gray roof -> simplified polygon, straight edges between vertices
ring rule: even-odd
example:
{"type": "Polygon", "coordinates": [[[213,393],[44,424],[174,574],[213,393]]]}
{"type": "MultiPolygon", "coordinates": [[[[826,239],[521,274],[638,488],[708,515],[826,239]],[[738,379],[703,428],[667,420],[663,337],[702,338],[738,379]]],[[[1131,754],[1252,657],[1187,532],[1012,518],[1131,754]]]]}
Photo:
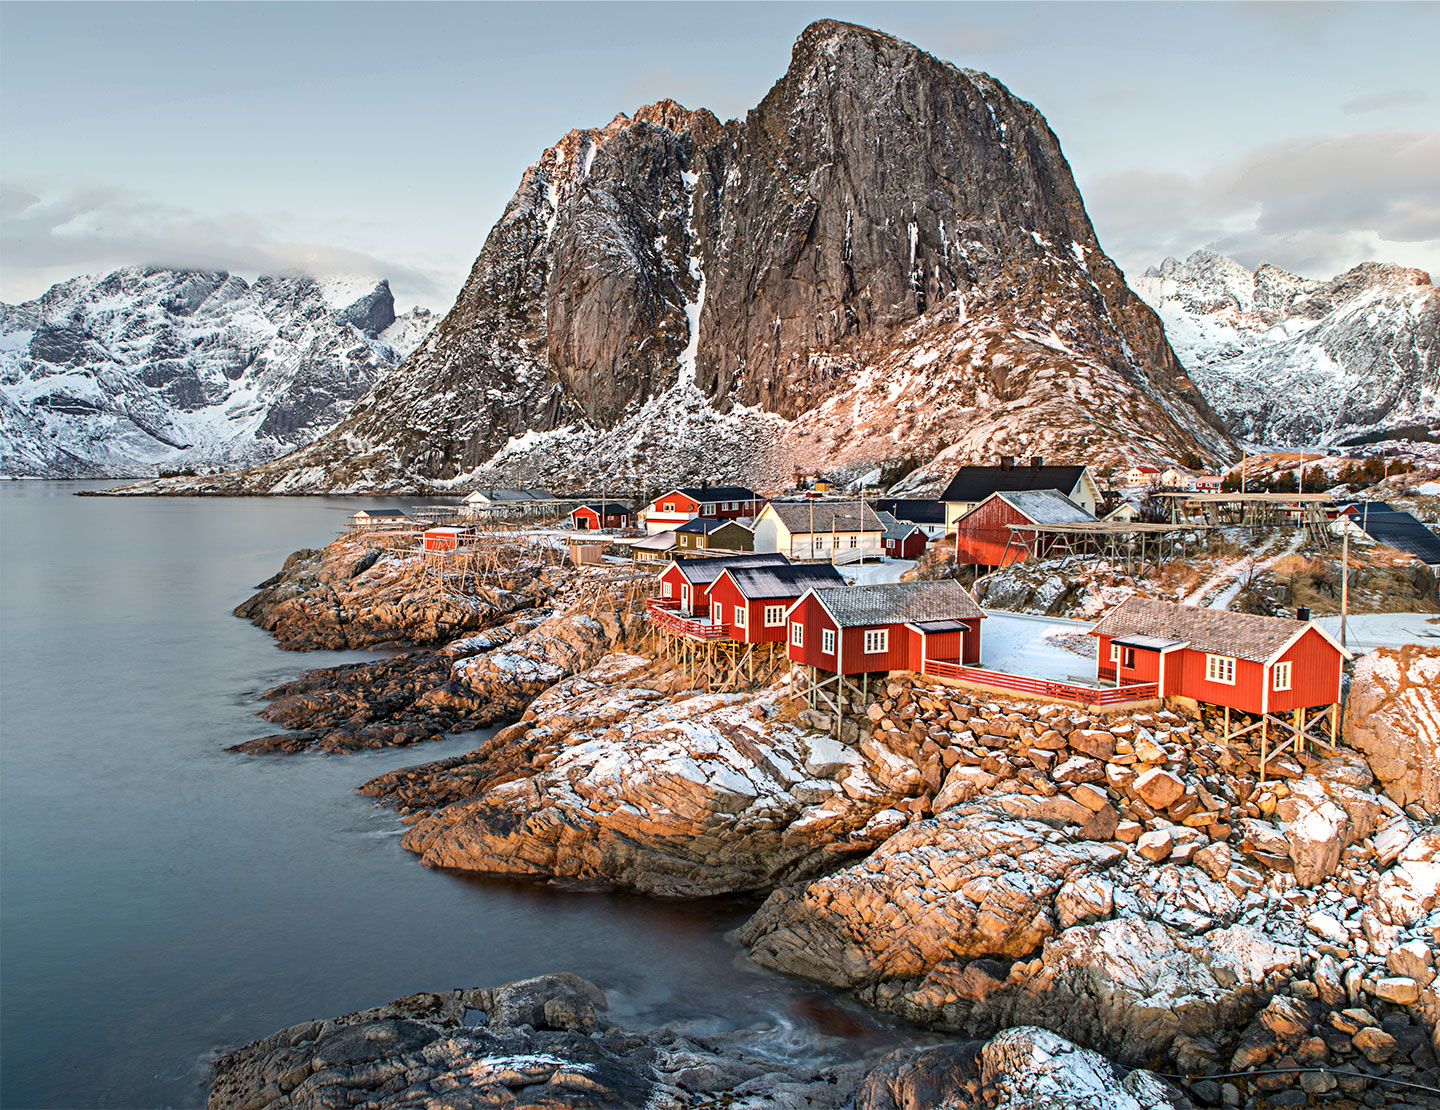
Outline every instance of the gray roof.
{"type": "Polygon", "coordinates": [[[707,585],[714,582],[727,568],[733,567],[789,565],[789,559],[781,553],[755,553],[742,555],[708,558],[677,558],[674,563],[680,570],[683,577],[693,585],[707,585]]]}
{"type": "Polygon", "coordinates": [[[1133,596],[1118,606],[1092,629],[1092,634],[1114,638],[1141,635],[1167,641],[1182,640],[1193,650],[1265,663],[1307,625],[1301,621],[1190,606],[1133,596]]]}
{"type": "Polygon", "coordinates": [[[797,598],[808,589],[826,589],[845,586],[845,578],[830,564],[794,564],[740,567],[732,565],[723,570],[735,584],[742,596],[750,600],[785,598],[797,598]]]}
{"type": "Polygon", "coordinates": [[[996,495],[1037,524],[1051,524],[1092,522],[1098,519],[1055,488],[1026,491],[1002,492],[996,495]]]}
{"type": "Polygon", "coordinates": [[[353,514],[355,516],[364,516],[374,518],[399,518],[406,517],[407,513],[404,510],[383,508],[375,509],[362,509],[353,514]]]}
{"type": "Polygon", "coordinates": [[[470,501],[497,503],[506,502],[520,502],[542,500],[554,500],[554,496],[550,491],[534,489],[493,489],[489,490],[475,490],[465,500],[470,501]]]}
{"type": "Polygon", "coordinates": [[[874,502],[877,510],[891,512],[898,520],[921,524],[946,524],[946,507],[943,501],[932,499],[908,499],[882,498],[874,502]]]}
{"type": "Polygon", "coordinates": [[[902,540],[911,533],[920,530],[918,525],[909,522],[897,521],[887,526],[885,536],[886,540],[902,540]]]}
{"type": "Polygon", "coordinates": [[[666,551],[675,548],[678,543],[674,529],[660,532],[637,541],[631,545],[632,550],[659,551],[666,551]]]}
{"type": "Polygon", "coordinates": [[[952,619],[947,620],[916,622],[910,622],[908,626],[927,634],[933,634],[954,631],[969,631],[971,626],[964,622],[952,619]]]}
{"type": "Polygon", "coordinates": [[[697,533],[708,534],[727,526],[732,526],[748,531],[752,530],[734,520],[702,517],[696,517],[677,527],[675,531],[690,533],[697,533]]]}
{"type": "Polygon", "coordinates": [[[1440,537],[1410,513],[1403,511],[1377,511],[1372,507],[1370,511],[1351,515],[1349,519],[1378,542],[1416,557],[1421,561],[1433,565],[1440,564],[1440,537]]]}
{"type": "Polygon", "coordinates": [[[822,604],[842,628],[899,623],[922,623],[953,620],[982,620],[985,614],[968,591],[956,581],[942,580],[845,587],[825,590],[816,594],[822,604]]]}
{"type": "Polygon", "coordinates": [[[590,509],[598,515],[609,515],[628,514],[632,511],[627,504],[617,501],[602,502],[588,502],[578,506],[573,510],[571,514],[582,509],[590,509]]]}
{"type": "Polygon", "coordinates": [[[1184,646],[1184,641],[1142,634],[1132,634],[1113,638],[1112,642],[1118,645],[1163,652],[1170,649],[1184,646]]]}
{"type": "Polygon", "coordinates": [[[791,533],[811,533],[813,512],[813,532],[883,532],[886,526],[869,503],[857,502],[834,502],[814,500],[802,502],[771,502],[768,508],[773,509],[791,533]]]}

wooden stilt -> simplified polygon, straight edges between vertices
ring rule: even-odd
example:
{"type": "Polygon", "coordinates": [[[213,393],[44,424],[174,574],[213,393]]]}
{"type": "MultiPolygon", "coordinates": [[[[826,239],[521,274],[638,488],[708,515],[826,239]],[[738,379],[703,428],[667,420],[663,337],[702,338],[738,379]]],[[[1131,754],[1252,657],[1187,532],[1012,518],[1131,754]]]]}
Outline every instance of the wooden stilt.
{"type": "Polygon", "coordinates": [[[1266,781],[1266,773],[1268,761],[1268,715],[1262,717],[1261,726],[1261,751],[1260,780],[1262,784],[1266,781]]]}

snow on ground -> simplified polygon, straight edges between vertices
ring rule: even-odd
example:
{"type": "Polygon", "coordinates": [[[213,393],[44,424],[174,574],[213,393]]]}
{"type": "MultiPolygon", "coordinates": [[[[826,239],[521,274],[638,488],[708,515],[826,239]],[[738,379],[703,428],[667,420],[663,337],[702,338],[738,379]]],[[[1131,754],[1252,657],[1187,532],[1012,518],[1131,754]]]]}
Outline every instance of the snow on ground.
{"type": "MultiPolygon", "coordinates": [[[[1348,649],[1358,655],[1382,647],[1398,647],[1408,644],[1423,644],[1440,648],[1440,617],[1429,613],[1403,612],[1399,613],[1350,615],[1347,619],[1346,642],[1348,649]]],[[[1338,639],[1340,635],[1340,616],[1318,617],[1316,622],[1338,639]]]]}
{"type": "Polygon", "coordinates": [[[1069,650],[1058,637],[1070,637],[1087,634],[1094,624],[1087,622],[1012,613],[1000,610],[986,610],[986,618],[982,624],[981,641],[982,645],[981,666],[988,669],[1048,680],[1093,683],[1096,677],[1095,659],[1069,650]]]}
{"type": "Polygon", "coordinates": [[[850,585],[872,585],[899,582],[904,574],[916,565],[916,560],[900,560],[886,558],[877,563],[854,564],[840,568],[842,574],[850,585]]]}

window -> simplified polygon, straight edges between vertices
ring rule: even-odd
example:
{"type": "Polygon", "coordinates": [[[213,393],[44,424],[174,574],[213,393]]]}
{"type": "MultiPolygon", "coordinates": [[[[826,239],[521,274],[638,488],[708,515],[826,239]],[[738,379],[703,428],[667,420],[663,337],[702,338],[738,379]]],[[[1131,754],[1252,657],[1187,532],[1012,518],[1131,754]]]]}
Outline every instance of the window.
{"type": "Polygon", "coordinates": [[[703,515],[710,516],[714,514],[716,507],[714,503],[708,503],[703,506],[703,515]]]}
{"type": "Polygon", "coordinates": [[[803,626],[800,622],[796,621],[790,623],[790,643],[795,646],[803,646],[804,640],[804,631],[803,626]]]}
{"type": "Polygon", "coordinates": [[[835,653],[835,631],[831,629],[824,629],[822,632],[822,653],[832,655],[835,653]]]}
{"type": "Polygon", "coordinates": [[[662,506],[662,510],[666,512],[674,512],[674,502],[665,502],[662,506]]]}
{"type": "Polygon", "coordinates": [[[784,623],[784,613],[785,607],[782,605],[766,605],[764,612],[764,621],[765,627],[781,627],[784,623]]]}
{"type": "Polygon", "coordinates": [[[1135,653],[1133,648],[1126,647],[1123,653],[1123,666],[1127,668],[1134,668],[1135,664],[1135,653]]]}
{"type": "Polygon", "coordinates": [[[1235,685],[1235,658],[1211,654],[1207,654],[1206,674],[1207,680],[1230,685],[1235,685]]]}
{"type": "Polygon", "coordinates": [[[868,654],[883,653],[888,650],[888,629],[866,630],[864,637],[864,652],[868,654]]]}
{"type": "Polygon", "coordinates": [[[743,603],[735,605],[734,610],[734,625],[739,628],[743,628],[746,626],[747,610],[743,603]]]}
{"type": "Polygon", "coordinates": [[[1292,665],[1290,661],[1276,663],[1273,672],[1273,690],[1278,691],[1287,691],[1291,689],[1291,675],[1292,665]]]}
{"type": "Polygon", "coordinates": [[[849,543],[850,548],[854,549],[858,547],[858,536],[851,536],[849,543]]]}
{"type": "Polygon", "coordinates": [[[667,599],[672,597],[672,584],[669,582],[662,582],[662,597],[667,599]]]}
{"type": "Polygon", "coordinates": [[[1121,654],[1121,649],[1119,644],[1112,643],[1110,647],[1110,661],[1118,666],[1120,662],[1121,654]]]}

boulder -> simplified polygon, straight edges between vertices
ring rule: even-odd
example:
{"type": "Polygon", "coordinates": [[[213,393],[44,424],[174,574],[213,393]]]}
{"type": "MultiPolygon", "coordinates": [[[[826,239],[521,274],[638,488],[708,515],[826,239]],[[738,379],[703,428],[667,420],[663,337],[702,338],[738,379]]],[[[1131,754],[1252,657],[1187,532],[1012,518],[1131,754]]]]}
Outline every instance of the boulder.
{"type": "Polygon", "coordinates": [[[1292,861],[1292,872],[1297,883],[1303,886],[1314,886],[1336,871],[1342,850],[1353,840],[1354,827],[1345,811],[1327,796],[1322,785],[1310,778],[1301,778],[1291,783],[1290,793],[1278,802],[1278,814],[1286,824],[1284,833],[1288,843],[1287,853],[1292,861]]]}
{"type": "Polygon", "coordinates": [[[1170,772],[1157,767],[1140,774],[1131,786],[1134,792],[1149,806],[1158,812],[1167,808],[1178,800],[1185,792],[1184,783],[1176,776],[1170,772]]]}
{"type": "Polygon", "coordinates": [[[1363,753],[1386,793],[1401,806],[1417,804],[1428,814],[1440,815],[1440,695],[1440,647],[1409,645],[1401,648],[1382,648],[1364,655],[1355,666],[1345,710],[1344,736],[1349,744],[1363,753]]]}

